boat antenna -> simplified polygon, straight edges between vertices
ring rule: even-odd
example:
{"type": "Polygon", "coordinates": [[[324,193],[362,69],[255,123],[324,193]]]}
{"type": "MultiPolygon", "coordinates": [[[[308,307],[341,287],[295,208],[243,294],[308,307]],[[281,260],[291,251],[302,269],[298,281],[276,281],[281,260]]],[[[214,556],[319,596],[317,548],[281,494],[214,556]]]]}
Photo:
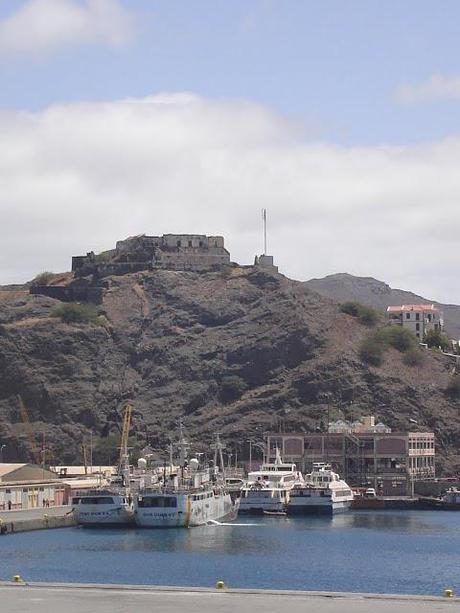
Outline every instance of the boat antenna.
{"type": "Polygon", "coordinates": [[[282,460],[279,448],[276,445],[276,451],[275,464],[279,465],[282,464],[282,460]]]}
{"type": "Polygon", "coordinates": [[[222,478],[225,482],[225,467],[223,457],[223,451],[224,447],[221,441],[219,433],[216,433],[216,442],[211,446],[214,450],[215,454],[215,459],[214,462],[217,467],[217,456],[219,457],[219,461],[221,466],[222,478]]]}
{"type": "Polygon", "coordinates": [[[184,436],[182,418],[179,421],[179,441],[178,445],[179,449],[179,464],[182,469],[185,467],[187,456],[187,452],[188,444],[184,436]]]}

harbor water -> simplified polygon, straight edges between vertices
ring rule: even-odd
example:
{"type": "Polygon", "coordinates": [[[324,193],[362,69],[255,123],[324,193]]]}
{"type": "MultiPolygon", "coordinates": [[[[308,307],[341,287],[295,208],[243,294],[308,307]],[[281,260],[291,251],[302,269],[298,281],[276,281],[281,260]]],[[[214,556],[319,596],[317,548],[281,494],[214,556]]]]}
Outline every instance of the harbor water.
{"type": "Polygon", "coordinates": [[[212,587],[219,578],[232,587],[419,594],[440,595],[447,586],[460,591],[460,513],[428,511],[355,511],[329,518],[323,517],[290,518],[270,517],[247,517],[229,525],[213,525],[187,529],[144,530],[140,529],[94,529],[72,528],[6,535],[0,538],[0,580],[8,579],[17,574],[30,581],[97,583],[113,583],[212,587]]]}

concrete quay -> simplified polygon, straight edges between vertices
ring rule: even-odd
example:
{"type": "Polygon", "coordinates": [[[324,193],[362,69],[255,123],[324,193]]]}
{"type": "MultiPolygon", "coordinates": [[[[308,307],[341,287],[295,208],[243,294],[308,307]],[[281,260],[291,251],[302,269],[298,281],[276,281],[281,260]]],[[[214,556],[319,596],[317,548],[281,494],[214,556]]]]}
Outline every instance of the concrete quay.
{"type": "Polygon", "coordinates": [[[0,535],[31,530],[68,527],[76,525],[76,523],[71,506],[61,506],[45,508],[38,508],[23,510],[0,511],[0,535]]]}
{"type": "Polygon", "coordinates": [[[163,613],[235,613],[279,613],[284,610],[294,613],[370,613],[410,613],[453,612],[459,609],[460,599],[454,598],[347,593],[306,592],[296,591],[253,590],[157,587],[103,585],[19,583],[0,583],[0,600],[3,610],[12,613],[102,613],[149,613],[156,611],[163,613]]]}

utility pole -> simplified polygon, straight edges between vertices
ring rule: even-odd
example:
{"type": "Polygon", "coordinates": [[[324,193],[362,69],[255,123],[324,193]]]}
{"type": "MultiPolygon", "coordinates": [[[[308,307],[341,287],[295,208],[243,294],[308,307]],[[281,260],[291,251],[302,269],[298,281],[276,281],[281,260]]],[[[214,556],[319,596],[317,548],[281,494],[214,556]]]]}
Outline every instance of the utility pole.
{"type": "Polygon", "coordinates": [[[249,468],[248,472],[250,472],[252,469],[252,440],[250,439],[248,439],[249,445],[249,468]]]}
{"type": "Polygon", "coordinates": [[[42,435],[42,463],[43,479],[44,477],[45,465],[46,445],[45,432],[43,432],[42,435]]]}
{"type": "Polygon", "coordinates": [[[91,429],[90,434],[90,474],[92,477],[93,473],[93,432],[91,429]]]}

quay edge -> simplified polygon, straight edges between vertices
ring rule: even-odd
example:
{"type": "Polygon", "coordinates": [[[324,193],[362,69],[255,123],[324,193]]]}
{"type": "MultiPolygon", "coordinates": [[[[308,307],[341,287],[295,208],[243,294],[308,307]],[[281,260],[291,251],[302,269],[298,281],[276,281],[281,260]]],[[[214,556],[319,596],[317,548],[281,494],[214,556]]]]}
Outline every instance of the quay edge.
{"type": "Polygon", "coordinates": [[[431,596],[336,592],[293,591],[283,590],[154,587],[138,585],[124,585],[28,583],[0,582],[0,597],[7,610],[40,613],[60,613],[64,607],[67,613],[79,613],[83,610],[90,610],[94,613],[105,613],[111,610],[134,610],[138,613],[149,613],[153,610],[183,611],[185,606],[190,613],[213,613],[217,610],[222,613],[229,613],[237,610],[241,613],[278,613],[281,607],[288,605],[291,613],[314,611],[318,613],[348,613],[351,609],[356,613],[368,613],[370,605],[375,613],[420,613],[421,607],[425,613],[453,611],[452,606],[458,607],[460,599],[431,596]]]}
{"type": "Polygon", "coordinates": [[[64,506],[60,507],[53,507],[41,509],[37,508],[26,510],[0,512],[0,537],[3,535],[36,530],[50,529],[72,527],[77,525],[76,519],[69,506],[64,506]]]}

